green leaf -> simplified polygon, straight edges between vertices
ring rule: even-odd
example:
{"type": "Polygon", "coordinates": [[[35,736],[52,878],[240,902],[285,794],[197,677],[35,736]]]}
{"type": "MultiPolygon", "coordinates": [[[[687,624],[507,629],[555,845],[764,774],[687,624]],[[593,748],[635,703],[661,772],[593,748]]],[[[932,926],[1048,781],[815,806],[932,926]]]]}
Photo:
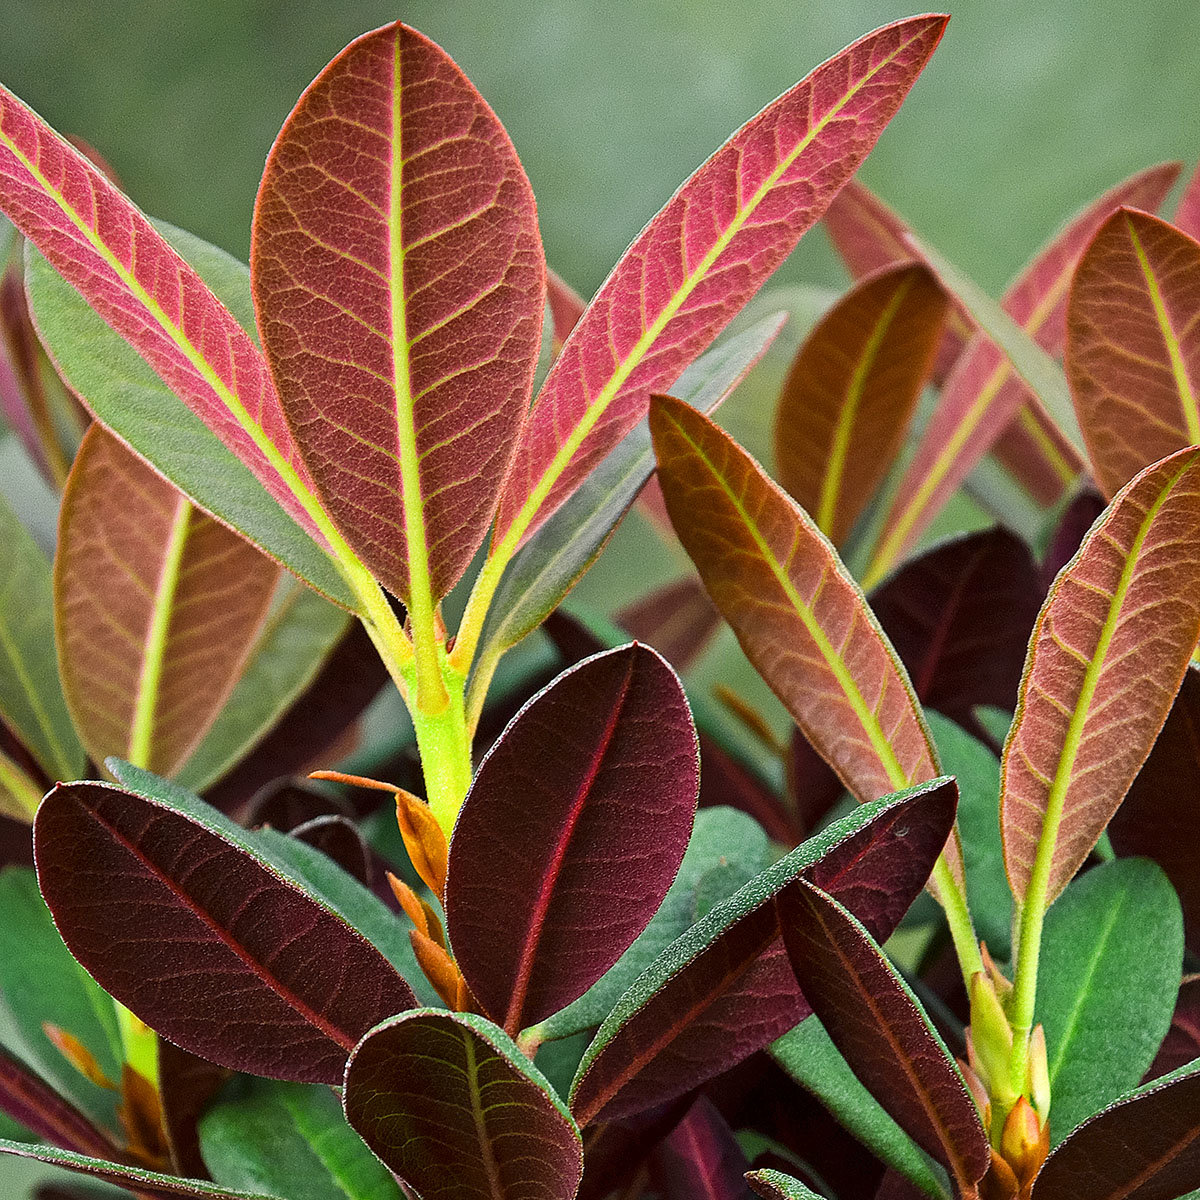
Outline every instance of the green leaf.
{"type": "Polygon", "coordinates": [[[228,1187],[266,1191],[297,1200],[399,1200],[401,1194],[392,1176],[347,1124],[335,1093],[325,1087],[254,1080],[238,1098],[217,1105],[203,1117],[200,1127],[201,1147],[206,1165],[217,1182],[228,1187]]]}
{"type": "Polygon", "coordinates": [[[759,1170],[747,1174],[746,1178],[754,1191],[766,1200],[820,1200],[818,1194],[812,1191],[799,1181],[776,1170],[759,1170]]]}
{"type": "Polygon", "coordinates": [[[899,1126],[857,1078],[814,1014],[770,1046],[769,1053],[778,1065],[795,1081],[818,1098],[840,1123],[882,1161],[902,1174],[931,1196],[944,1197],[947,1193],[943,1177],[932,1161],[899,1126]]]}
{"type": "Polygon", "coordinates": [[[1008,959],[1011,947],[1011,896],[1005,871],[999,821],[999,761],[989,748],[966,732],[955,722],[931,709],[925,709],[925,716],[946,773],[957,777],[960,795],[958,821],[962,844],[968,902],[978,938],[986,942],[993,956],[999,960],[1008,959]]]}
{"type": "Polygon", "coordinates": [[[201,792],[245,756],[260,741],[317,674],[325,660],[345,632],[352,618],[292,577],[284,575],[265,624],[249,656],[241,677],[203,741],[177,774],[177,782],[190,789],[201,792]]]}
{"type": "Polygon", "coordinates": [[[541,1040],[562,1038],[599,1025],[634,981],[670,945],[720,900],[728,897],[767,866],[768,840],[760,825],[743,812],[725,807],[701,809],[697,814],[692,837],[675,880],[651,922],[620,959],[596,984],[577,1000],[534,1028],[541,1040]]]}
{"type": "Polygon", "coordinates": [[[42,1023],[49,1023],[76,1037],[91,1052],[107,1079],[119,1080],[124,1056],[113,1001],[74,959],[59,935],[39,890],[33,870],[8,866],[0,875],[0,992],[17,1033],[12,1048],[43,1077],[101,1127],[115,1128],[114,1095],[87,1081],[46,1037],[42,1023]]]}
{"type": "MultiPolygon", "coordinates": [[[[169,388],[134,348],[113,330],[32,246],[27,246],[26,283],[33,318],[45,346],[69,384],[85,401],[96,417],[209,513],[235,529],[331,599],[353,609],[352,595],[326,552],[279,506],[253,474],[169,388]]],[[[255,329],[247,268],[228,255],[191,234],[159,222],[157,227],[253,337],[255,329]]]]}
{"type": "Polygon", "coordinates": [[[1080,1123],[1137,1085],[1150,1065],[1170,1025],[1182,972],[1183,930],[1180,902],[1161,868],[1147,859],[1124,859],[1101,865],[1070,884],[1048,913],[1044,927],[1035,1015],[1045,1028],[1051,1091],[1051,1140],[1057,1145],[1080,1123]]]}
{"type": "Polygon", "coordinates": [[[0,637],[0,716],[25,744],[51,779],[71,780],[84,773],[85,755],[72,726],[60,688],[55,648],[51,567],[4,497],[0,496],[0,637]]]}

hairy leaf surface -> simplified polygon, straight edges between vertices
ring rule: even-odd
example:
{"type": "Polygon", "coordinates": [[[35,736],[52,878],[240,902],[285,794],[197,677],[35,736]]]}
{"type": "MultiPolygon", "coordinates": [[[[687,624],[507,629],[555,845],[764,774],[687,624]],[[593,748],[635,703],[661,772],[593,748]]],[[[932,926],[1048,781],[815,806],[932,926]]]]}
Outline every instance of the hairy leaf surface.
{"type": "Polygon", "coordinates": [[[783,890],[775,901],[790,962],[805,995],[836,1045],[859,1077],[913,1139],[946,1167],[961,1187],[982,1178],[991,1163],[988,1142],[974,1104],[949,1053],[908,987],[864,928],[840,903],[802,878],[783,890]]]}
{"type": "Polygon", "coordinates": [[[616,1120],[670,1100],[745,1058],[793,1027],[810,1012],[788,965],[771,899],[801,873],[846,902],[880,938],[888,936],[921,889],[953,823],[956,790],[950,781],[939,781],[863,806],[800,846],[713,909],[663,953],[636,981],[608,1016],[584,1056],[572,1088],[571,1108],[583,1126],[598,1119],[616,1120]]]}
{"type": "Polygon", "coordinates": [[[418,1010],[386,1021],[364,1037],[347,1066],[344,1097],[347,1119],[384,1163],[425,1200],[572,1200],[582,1175],[582,1142],[574,1121],[543,1076],[500,1029],[475,1015],[418,1010]]]}
{"type": "Polygon", "coordinates": [[[303,1081],[336,1082],[357,1039],[383,1017],[414,1006],[413,992],[379,952],[327,906],[254,853],[243,832],[200,801],[181,799],[190,812],[98,782],[60,785],[42,804],[35,827],[35,851],[41,889],[72,952],[110,993],[170,1039],[205,1058],[236,1069],[303,1081]],[[144,949],[147,929],[154,931],[156,952],[149,958],[144,949]]]}
{"type": "Polygon", "coordinates": [[[1100,227],[1079,264],[1070,295],[1066,365],[1077,411],[1097,480],[1106,495],[1111,496],[1144,467],[1177,450],[1200,442],[1200,244],[1177,229],[1147,213],[1121,209],[1100,227]]]}
{"type": "Polygon", "coordinates": [[[675,672],[654,650],[635,644],[585,660],[560,676],[520,711],[479,767],[451,838],[446,887],[446,916],[456,961],[484,1009],[513,1036],[577,999],[615,963],[654,916],[678,870],[691,833],[699,784],[699,750],[687,700],[675,672]]]}
{"type": "Polygon", "coordinates": [[[911,263],[888,269],[861,282],[827,313],[803,344],[786,377],[774,421],[774,450],[779,481],[835,545],[842,543],[893,462],[932,365],[948,302],[931,273],[923,265],[911,263]]]}
{"type": "Polygon", "coordinates": [[[665,389],[752,296],[851,177],[901,103],[942,36],[946,17],[920,16],[881,28],[834,56],[744,126],[684,184],[627,251],[572,332],[537,399],[501,500],[496,537],[519,541],[558,506],[645,412],[650,393],[665,389]]]}
{"type": "Polygon", "coordinates": [[[111,755],[137,761],[159,774],[172,775],[204,735],[233,688],[265,616],[281,570],[247,541],[203,513],[100,426],[94,426],[84,438],[64,491],[54,577],[59,654],[65,697],[91,758],[98,763],[111,755]]]}
{"type": "Polygon", "coordinates": [[[408,604],[415,586],[442,597],[465,569],[486,531],[528,401],[541,338],[545,269],[532,192],[508,136],[490,108],[445,52],[419,33],[397,22],[354,40],[310,85],[284,124],[268,159],[255,210],[250,267],[264,348],[298,447],[333,520],[376,577],[408,604]]]}
{"type": "Polygon", "coordinates": [[[1177,692],[1200,632],[1200,450],[1185,450],[1153,466],[1126,485],[1055,582],[1038,618],[1026,665],[1021,697],[1004,752],[1001,813],[1006,869],[1018,901],[1033,887],[1039,904],[1051,903],[1085,860],[1151,750],[1177,692]]]}

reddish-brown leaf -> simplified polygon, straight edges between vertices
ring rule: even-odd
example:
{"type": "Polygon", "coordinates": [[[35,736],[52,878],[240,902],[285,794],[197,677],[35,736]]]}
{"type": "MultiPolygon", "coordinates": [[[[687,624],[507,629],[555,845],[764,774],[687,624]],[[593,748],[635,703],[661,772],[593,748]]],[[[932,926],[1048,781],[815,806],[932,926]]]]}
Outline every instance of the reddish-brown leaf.
{"type": "Polygon", "coordinates": [[[547,268],[546,280],[547,290],[547,300],[550,308],[553,325],[553,352],[555,357],[561,351],[562,345],[584,312],[586,304],[576,291],[551,269],[547,268]]]}
{"type": "Polygon", "coordinates": [[[869,800],[937,775],[937,763],[908,679],[857,586],[813,522],[726,433],[698,412],[668,397],[655,397],[650,416],[662,487],[674,526],[716,605],[733,628],[745,652],[813,743],[859,800],[869,800]]]}
{"type": "Polygon", "coordinates": [[[425,1200],[573,1200],[582,1174],[582,1145],[578,1129],[543,1077],[500,1030],[478,1016],[419,1010],[382,1023],[362,1040],[346,1068],[344,1101],[347,1120],[388,1168],[425,1200]]]}
{"type": "Polygon", "coordinates": [[[710,1099],[702,1095],[691,1107],[683,1119],[662,1142],[650,1159],[650,1177],[662,1200],[746,1200],[750,1193],[744,1178],[749,1163],[727,1123],[710,1099]]]}
{"type": "Polygon", "coordinates": [[[715,908],[647,969],[608,1017],[586,1053],[572,1089],[572,1109],[581,1124],[623,1119],[673,1099],[746,1058],[797,1024],[810,1012],[788,965],[771,899],[800,873],[855,911],[878,939],[888,937],[919,892],[953,824],[958,789],[947,780],[860,808],[797,848],[715,908]]]}
{"type": "Polygon", "coordinates": [[[1001,816],[1006,867],[1014,895],[1021,901],[1033,887],[1039,904],[1050,903],[1083,863],[1148,755],[1171,706],[1200,633],[1200,450],[1183,451],[1149,468],[1126,486],[1055,582],[1039,616],[1030,647],[1017,712],[1004,750],[1001,816]]]}
{"type": "Polygon", "coordinates": [[[1152,1080],[1200,1059],[1200,975],[1194,974],[1183,978],[1171,1024],[1146,1078],[1152,1080]]]}
{"type": "Polygon", "coordinates": [[[831,309],[802,344],[784,383],[774,425],[775,459],[779,480],[835,545],[843,541],[891,465],[932,366],[948,303],[933,274],[921,264],[907,263],[865,279],[831,309]]]}
{"type": "Polygon", "coordinates": [[[252,545],[202,512],[98,424],[86,434],[64,492],[54,576],[59,657],[65,697],[84,745],[96,763],[112,755],[134,761],[161,775],[172,775],[201,740],[235,685],[269,606],[281,569],[252,545]]]}
{"type": "Polygon", "coordinates": [[[1189,947],[1200,950],[1200,823],[1196,818],[1200,810],[1200,668],[1190,667],[1155,744],[1109,827],[1113,846],[1119,855],[1144,855],[1159,863],[1174,886],[1183,907],[1186,940],[1189,947]]]}
{"type": "MultiPolygon", "coordinates": [[[[850,181],[834,199],[823,219],[824,228],[853,278],[859,279],[888,267],[914,260],[914,254],[906,238],[911,231],[902,218],[856,179],[850,181]]],[[[939,384],[943,381],[973,333],[973,322],[957,300],[952,297],[932,375],[939,384]]]]}
{"type": "Polygon", "coordinates": [[[1164,221],[1143,212],[1121,209],[1102,224],[1079,263],[1070,296],[1066,367],[1078,416],[1097,480],[1106,495],[1111,496],[1144,467],[1183,447],[1200,442],[1200,244],[1164,221]]]}
{"type": "MultiPolygon", "coordinates": [[[[1004,353],[982,333],[974,337],[947,380],[931,423],[897,491],[875,557],[874,570],[878,575],[894,566],[1005,429],[1015,422],[1022,438],[1035,443],[1036,455],[1029,463],[1015,462],[1019,479],[1028,474],[1035,490],[1054,491],[1055,499],[1083,467],[1076,452],[1064,449],[1064,438],[1044,432],[1053,426],[1004,353]]],[[[1075,268],[1096,230],[1120,204],[1157,206],[1178,173],[1178,164],[1167,164],[1136,175],[1110,190],[1083,211],[1039,253],[1006,292],[1001,307],[1050,355],[1061,353],[1066,335],[1068,291],[1075,268]]]]}
{"type": "Polygon", "coordinates": [[[445,896],[448,929],[460,969],[483,1008],[513,1036],[572,1002],[612,967],[653,916],[677,872],[691,832],[699,782],[699,759],[695,732],[682,686],[668,664],[654,650],[634,644],[590,658],[562,675],[523,708],[481,764],[452,836],[445,896]]]}
{"type": "Polygon", "coordinates": [[[514,546],[564,501],[645,412],[651,392],[665,390],[762,285],[859,166],[917,78],[943,33],[946,17],[920,16],[879,28],[832,58],[741,128],[680,189],[629,248],[586,311],[553,366],[534,407],[501,500],[496,538],[514,546]]]}
{"type": "Polygon", "coordinates": [[[110,993],[168,1038],[204,1058],[232,1068],[294,1081],[339,1082],[349,1052],[368,1029],[385,1017],[416,1005],[413,993],[380,952],[332,910],[253,851],[240,830],[184,793],[172,794],[173,806],[97,782],[60,785],[42,803],[35,826],[35,852],[41,890],[72,953],[110,993]],[[147,936],[153,937],[154,954],[146,954],[147,936]]]}
{"type": "Polygon", "coordinates": [[[840,903],[801,878],[774,898],[788,955],[806,999],[857,1076],[913,1139],[946,1167],[960,1187],[974,1183],[986,1173],[991,1159],[988,1140],[973,1101],[947,1049],[899,975],[863,927],[840,903]]]}
{"type": "Polygon", "coordinates": [[[1200,166],[1198,166],[1186,184],[1176,209],[1173,223],[1186,234],[1195,238],[1200,238],[1200,166]]]}
{"type": "Polygon", "coordinates": [[[702,586],[694,576],[690,575],[655,590],[617,613],[617,622],[636,640],[652,646],[680,671],[685,671],[706,648],[720,626],[721,618],[702,586]]]}
{"type": "Polygon", "coordinates": [[[1189,1194],[1200,1185],[1200,1072],[1193,1068],[1142,1088],[1083,1123],[1052,1152],[1036,1178],[1033,1190],[1034,1200],[1171,1200],[1189,1194]]]}
{"type": "Polygon", "coordinates": [[[443,49],[398,22],[355,40],[310,85],[284,125],[268,160],[255,211],[250,267],[264,347],[297,443],[333,520],[380,581],[407,602],[415,585],[443,596],[464,570],[487,529],[532,387],[542,328],[545,270],[532,192],[507,134],[492,111],[443,49]]]}

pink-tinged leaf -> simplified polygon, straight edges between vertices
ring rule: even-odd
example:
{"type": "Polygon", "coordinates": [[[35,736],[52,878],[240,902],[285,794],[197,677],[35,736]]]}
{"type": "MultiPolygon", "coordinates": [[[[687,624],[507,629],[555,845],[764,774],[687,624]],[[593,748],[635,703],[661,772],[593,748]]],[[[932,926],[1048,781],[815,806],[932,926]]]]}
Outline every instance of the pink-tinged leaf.
{"type": "Polygon", "coordinates": [[[120,1154],[109,1137],[19,1060],[0,1046],[0,1111],[39,1137],[77,1152],[111,1157],[120,1154]]]}
{"type": "Polygon", "coordinates": [[[1200,1071],[1193,1065],[1142,1088],[1083,1123],[1052,1152],[1035,1179],[1033,1190],[1034,1200],[1174,1200],[1200,1187],[1200,1071]]]}
{"type": "Polygon", "coordinates": [[[1200,1059],[1200,975],[1192,975],[1183,977],[1171,1025],[1146,1078],[1152,1080],[1200,1059]]]}
{"type": "Polygon", "coordinates": [[[1200,836],[1197,814],[1200,809],[1200,670],[1193,666],[1188,670],[1157,740],[1109,827],[1113,847],[1120,856],[1145,855],[1160,865],[1177,891],[1183,909],[1187,945],[1200,950],[1200,836]]]}
{"type": "Polygon", "coordinates": [[[749,1163],[724,1118],[708,1098],[702,1095],[692,1106],[684,1118],[657,1148],[650,1161],[650,1179],[663,1200],[745,1200],[749,1193],[744,1177],[749,1163]]]}
{"type": "Polygon", "coordinates": [[[986,1174],[991,1160],[988,1140],[973,1101],[947,1049],[899,975],[863,927],[841,904],[801,878],[780,893],[775,901],[789,958],[806,999],[857,1076],[915,1142],[943,1164],[963,1189],[986,1174]]]}
{"type": "Polygon", "coordinates": [[[775,460],[780,483],[813,517],[818,527],[837,545],[844,540],[891,465],[902,442],[918,398],[930,372],[948,304],[932,273],[921,264],[907,263],[865,279],[833,307],[804,342],[785,379],[774,425],[775,460]]]}
{"type": "Polygon", "coordinates": [[[895,23],[866,36],[826,62],[745,125],[689,179],[632,244],[590,305],[556,360],[534,406],[500,503],[496,540],[517,542],[564,501],[603,457],[645,413],[651,392],[665,390],[753,295],[857,169],[897,109],[939,41],[948,18],[923,15],[895,23]]]}
{"type": "Polygon", "coordinates": [[[1017,712],[1004,750],[1001,819],[1007,873],[1015,896],[1043,907],[1054,899],[1082,864],[1125,795],[1151,749],[1175,697],[1200,632],[1200,449],[1181,452],[1145,470],[1124,488],[1051,588],[1031,639],[1017,712]]]}
{"type": "Polygon", "coordinates": [[[0,87],[0,207],[24,235],[105,320],[133,346],[180,399],[207,424],[297,522],[322,545],[328,545],[313,514],[317,511],[307,475],[296,451],[262,354],[238,322],[136,207],[94,165],[51,130],[30,108],[0,87]]]}
{"type": "Polygon", "coordinates": [[[674,526],[714,602],[733,628],[745,652],[811,741],[860,801],[870,800],[937,775],[937,762],[906,674],[852,578],[812,521],[730,437],[704,416],[668,397],[655,397],[650,416],[662,487],[674,526]]]}
{"type": "Polygon", "coordinates": [[[951,781],[941,781],[859,808],[785,856],[707,914],[650,966],[615,1006],[585,1054],[571,1092],[571,1108],[581,1125],[628,1117],[671,1100],[734,1065],[791,1029],[810,1012],[788,965],[772,901],[774,896],[801,873],[859,914],[877,939],[889,936],[923,886],[953,824],[958,791],[951,781]]]}
{"type": "Polygon", "coordinates": [[[1174,215],[1174,225],[1190,236],[1200,239],[1200,165],[1189,179],[1181,196],[1174,215]]]}
{"type": "Polygon", "coordinates": [[[42,804],[35,827],[35,853],[42,892],[72,953],[109,992],[173,1042],[222,1066],[285,1079],[329,1083],[339,1081],[347,1056],[364,1032],[387,1016],[414,1006],[414,994],[380,952],[318,899],[253,850],[244,832],[198,801],[179,800],[179,809],[96,782],[58,786],[42,804]],[[147,930],[155,935],[155,954],[145,953],[147,930]]]}
{"type": "Polygon", "coordinates": [[[440,46],[398,22],[355,40],[317,77],[290,114],[271,152],[256,203],[250,267],[263,344],[298,446],[335,523],[377,578],[407,603],[417,588],[442,597],[464,570],[486,532],[530,396],[542,329],[545,270],[532,191],[506,132],[484,100],[440,46]]]}
{"type": "Polygon", "coordinates": [[[144,763],[157,774],[172,775],[207,732],[234,687],[264,619],[281,569],[250,543],[193,507],[183,495],[98,424],[86,434],[64,492],[54,576],[57,636],[64,695],[87,751],[98,764],[111,755],[144,763]]]}
{"type": "Polygon", "coordinates": [[[14,1142],[0,1139],[0,1154],[7,1154],[40,1162],[112,1184],[147,1200],[172,1200],[178,1196],[199,1200],[281,1200],[265,1193],[231,1190],[203,1180],[185,1179],[111,1161],[58,1149],[52,1146],[14,1142]]]}
{"type": "Polygon", "coordinates": [[[556,357],[561,350],[562,346],[585,310],[586,304],[576,291],[551,269],[547,268],[546,281],[548,303],[550,308],[553,327],[553,353],[556,357]]]}
{"type": "Polygon", "coordinates": [[[999,528],[955,538],[914,559],[871,595],[870,604],[909,673],[918,701],[947,715],[978,737],[983,733],[972,712],[976,706],[993,706],[1010,712],[1015,708],[1027,644],[1044,595],[1036,566],[1024,541],[999,528]]]}
{"type": "Polygon", "coordinates": [[[577,999],[617,961],[654,915],[678,870],[691,833],[699,784],[698,744],[686,698],[674,671],[654,650],[634,644],[587,659],[560,676],[521,710],[481,764],[451,838],[446,890],[446,917],[457,963],[480,1005],[513,1036],[577,999]]]}
{"type": "Polygon", "coordinates": [[[655,590],[636,602],[623,608],[617,615],[617,622],[636,640],[651,645],[679,670],[684,671],[703,653],[720,626],[720,616],[702,585],[690,575],[655,590]]]}
{"type": "Polygon", "coordinates": [[[1100,227],[1079,264],[1070,295],[1066,366],[1078,417],[1099,486],[1110,497],[1143,468],[1178,449],[1200,441],[1200,243],[1158,218],[1122,208],[1100,227]]]}
{"type": "MultiPolygon", "coordinates": [[[[915,259],[906,237],[911,231],[902,218],[856,179],[850,181],[835,197],[823,219],[823,224],[834,246],[853,278],[858,279],[915,259]]],[[[951,301],[933,369],[933,377],[939,384],[943,381],[973,333],[973,322],[956,300],[951,301]]]]}
{"type": "MultiPolygon", "coordinates": [[[[898,562],[1005,429],[1015,422],[1022,438],[1038,444],[1035,458],[1014,462],[1020,479],[1026,474],[1044,491],[1047,478],[1059,477],[1058,496],[1083,468],[1078,455],[1062,437],[1045,433],[1048,417],[1002,349],[981,332],[973,339],[948,378],[930,425],[895,495],[876,554],[875,572],[880,575],[898,562]]],[[[1075,268],[1097,229],[1120,204],[1158,206],[1178,174],[1178,164],[1168,164],[1140,173],[1111,189],[1082,212],[1033,259],[1005,294],[1000,307],[1048,354],[1061,354],[1066,336],[1068,293],[1075,268]]]]}
{"type": "Polygon", "coordinates": [[[1025,402],[998,437],[991,450],[992,455],[1041,507],[1050,508],[1058,502],[1086,467],[1082,456],[1037,397],[1026,389],[1025,402]]]}
{"type": "Polygon", "coordinates": [[[425,1200],[572,1200],[582,1178],[582,1144],[577,1127],[545,1079],[499,1029],[475,1015],[418,1010],[383,1023],[364,1037],[346,1068],[344,1102],[347,1119],[382,1162],[425,1200]]]}

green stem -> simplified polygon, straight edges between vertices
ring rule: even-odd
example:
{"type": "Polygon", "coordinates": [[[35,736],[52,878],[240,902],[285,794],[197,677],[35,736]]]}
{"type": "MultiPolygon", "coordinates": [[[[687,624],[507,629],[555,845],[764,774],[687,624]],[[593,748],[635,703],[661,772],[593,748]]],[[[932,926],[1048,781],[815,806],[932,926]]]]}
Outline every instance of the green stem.
{"type": "Polygon", "coordinates": [[[972,975],[985,972],[966,898],[953,875],[944,852],[936,862],[932,876],[936,889],[936,893],[945,914],[964,980],[969,994],[972,975]]]}
{"type": "MultiPolygon", "coordinates": [[[[447,703],[439,713],[423,712],[417,703],[410,706],[430,807],[448,840],[472,780],[471,741],[467,726],[465,706],[465,678],[444,661],[440,677],[447,695],[447,703]]],[[[416,664],[407,674],[415,676],[416,664]]]]}

